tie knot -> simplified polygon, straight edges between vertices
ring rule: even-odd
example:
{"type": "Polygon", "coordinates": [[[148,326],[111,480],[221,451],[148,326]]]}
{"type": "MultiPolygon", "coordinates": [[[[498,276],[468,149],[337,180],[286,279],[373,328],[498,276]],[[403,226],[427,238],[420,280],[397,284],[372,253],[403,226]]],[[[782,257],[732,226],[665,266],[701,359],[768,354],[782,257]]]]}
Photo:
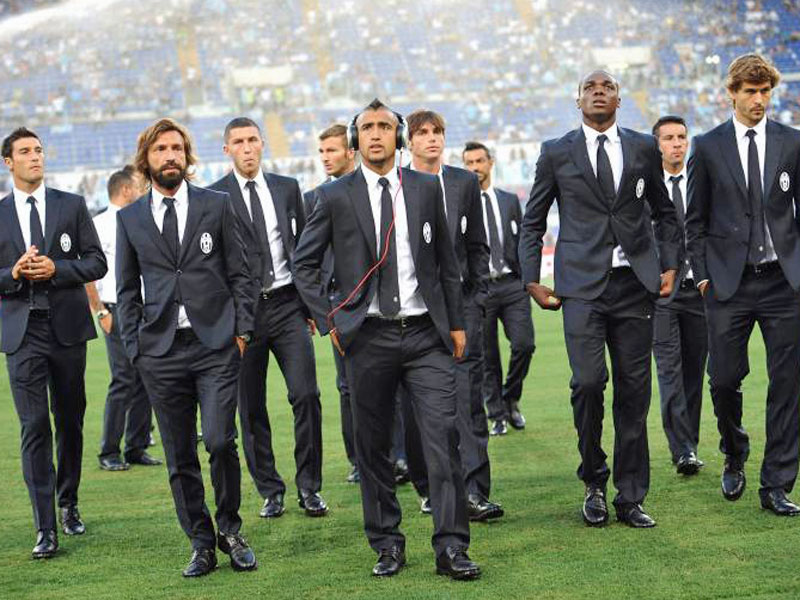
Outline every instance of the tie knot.
{"type": "Polygon", "coordinates": [[[167,207],[167,208],[171,208],[173,207],[175,202],[175,198],[173,197],[164,197],[162,201],[167,207]]]}
{"type": "Polygon", "coordinates": [[[753,129],[748,129],[746,133],[746,135],[752,142],[753,138],[757,135],[757,132],[753,129]]]}
{"type": "Polygon", "coordinates": [[[34,206],[36,205],[36,198],[32,196],[28,197],[26,202],[31,205],[34,206]]]}
{"type": "Polygon", "coordinates": [[[254,180],[250,180],[246,182],[245,186],[248,190],[252,191],[255,189],[256,183],[254,180]]]}
{"type": "Polygon", "coordinates": [[[675,176],[670,176],[669,181],[674,184],[677,183],[679,183],[683,177],[682,173],[681,175],[675,176]]]}
{"type": "Polygon", "coordinates": [[[483,191],[481,195],[485,202],[490,200],[490,198],[487,192],[483,191]]]}
{"type": "Polygon", "coordinates": [[[597,139],[598,145],[602,147],[604,144],[608,139],[607,135],[603,134],[602,134],[597,137],[597,139]]]}
{"type": "Polygon", "coordinates": [[[383,177],[380,177],[378,181],[381,186],[385,189],[389,186],[389,182],[387,178],[383,177]]]}

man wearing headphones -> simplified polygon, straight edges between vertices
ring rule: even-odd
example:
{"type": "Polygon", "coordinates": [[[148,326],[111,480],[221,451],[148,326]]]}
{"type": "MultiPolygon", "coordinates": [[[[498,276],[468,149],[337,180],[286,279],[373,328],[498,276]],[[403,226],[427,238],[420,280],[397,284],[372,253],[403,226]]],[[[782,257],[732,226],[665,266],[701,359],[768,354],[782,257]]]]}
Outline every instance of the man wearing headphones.
{"type": "Polygon", "coordinates": [[[444,213],[441,188],[436,177],[396,167],[395,151],[405,146],[405,121],[376,99],[352,121],[349,134],[351,146],[362,154],[362,165],[358,170],[317,188],[315,208],[299,240],[294,262],[296,286],[323,334],[330,332],[335,345],[344,356],[351,391],[365,530],[369,543],[380,556],[371,573],[377,576],[394,576],[405,564],[405,539],[399,528],[401,516],[390,457],[394,400],[399,383],[411,390],[429,475],[437,572],[458,579],[478,578],[481,569],[468,558],[469,525],[456,426],[455,368],[452,358],[461,359],[466,343],[463,319],[463,302],[457,262],[444,213]],[[320,271],[327,247],[334,251],[334,275],[337,285],[333,311],[320,271]]]}

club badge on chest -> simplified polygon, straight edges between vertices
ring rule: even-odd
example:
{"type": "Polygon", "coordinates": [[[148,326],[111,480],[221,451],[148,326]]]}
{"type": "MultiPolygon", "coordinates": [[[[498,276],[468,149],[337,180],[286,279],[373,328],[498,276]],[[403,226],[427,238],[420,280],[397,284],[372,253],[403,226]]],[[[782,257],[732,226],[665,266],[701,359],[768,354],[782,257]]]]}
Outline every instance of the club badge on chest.
{"type": "Polygon", "coordinates": [[[201,252],[206,255],[210,254],[213,249],[213,239],[210,233],[204,232],[200,237],[200,246],[201,252]]]}
{"type": "Polygon", "coordinates": [[[63,252],[68,252],[71,250],[72,244],[71,238],[68,233],[63,233],[60,237],[60,246],[63,252]]]}

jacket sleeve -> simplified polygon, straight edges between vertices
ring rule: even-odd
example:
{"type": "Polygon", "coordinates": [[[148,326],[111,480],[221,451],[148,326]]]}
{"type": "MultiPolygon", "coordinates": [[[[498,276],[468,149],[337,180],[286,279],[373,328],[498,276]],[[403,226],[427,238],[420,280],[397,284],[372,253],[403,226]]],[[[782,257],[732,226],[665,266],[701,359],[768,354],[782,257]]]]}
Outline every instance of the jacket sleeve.
{"type": "Polygon", "coordinates": [[[253,332],[254,324],[255,284],[251,276],[245,253],[238,222],[231,203],[230,197],[226,192],[225,200],[222,204],[222,241],[228,282],[234,301],[236,316],[235,331],[236,335],[253,332]]]}
{"type": "Polygon", "coordinates": [[[706,263],[706,241],[709,213],[709,200],[711,184],[702,148],[702,139],[695,138],[692,143],[692,151],[688,160],[687,175],[687,190],[688,204],[686,216],[686,228],[687,250],[696,284],[709,279],[706,263]]]}
{"type": "Polygon", "coordinates": [[[523,285],[533,282],[539,283],[540,278],[543,237],[547,229],[547,216],[554,200],[558,197],[559,192],[547,142],[542,147],[537,163],[535,178],[522,221],[519,245],[519,258],[523,285]]]}
{"type": "Polygon", "coordinates": [[[670,198],[664,181],[661,155],[656,140],[652,137],[652,145],[650,149],[651,175],[651,182],[647,196],[647,200],[650,207],[654,233],[660,259],[662,272],[671,269],[678,269],[683,237],[683,232],[677,218],[675,206],[670,198]]]}
{"type": "MultiPolygon", "coordinates": [[[[435,236],[438,261],[440,283],[444,294],[445,305],[448,312],[449,330],[465,330],[463,299],[459,262],[448,229],[441,186],[436,181],[434,204],[436,212],[436,231],[435,236]]],[[[486,266],[488,270],[488,261],[486,266]]]]}
{"type": "Polygon", "coordinates": [[[490,252],[486,237],[481,204],[481,190],[476,176],[471,176],[467,192],[469,201],[468,208],[467,255],[470,285],[474,294],[484,295],[488,292],[489,262],[490,252]]]}
{"type": "Polygon", "coordinates": [[[140,268],[135,250],[129,240],[122,215],[117,212],[116,259],[116,271],[118,327],[128,358],[133,361],[138,354],[138,327],[142,318],[143,306],[141,276],[140,268]]]}
{"type": "Polygon", "coordinates": [[[106,258],[84,200],[81,197],[77,203],[77,237],[78,259],[63,259],[55,260],[55,275],[50,281],[50,285],[57,288],[72,287],[101,279],[108,270],[106,258]]]}

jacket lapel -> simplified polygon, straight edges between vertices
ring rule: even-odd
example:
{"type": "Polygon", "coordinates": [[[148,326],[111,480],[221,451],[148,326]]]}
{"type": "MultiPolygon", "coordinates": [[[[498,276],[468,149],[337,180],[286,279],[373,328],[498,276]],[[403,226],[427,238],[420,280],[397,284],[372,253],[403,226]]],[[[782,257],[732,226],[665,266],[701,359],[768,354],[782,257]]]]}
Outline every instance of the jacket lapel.
{"type": "Polygon", "coordinates": [[[736,137],[735,130],[732,120],[728,120],[722,127],[719,133],[721,137],[719,145],[723,159],[727,165],[742,194],[742,198],[747,201],[747,187],[745,182],[744,167],[741,163],[736,137]]]}
{"type": "Polygon", "coordinates": [[[45,195],[46,206],[45,213],[45,225],[44,229],[45,245],[44,253],[49,257],[57,231],[61,206],[62,203],[58,200],[58,194],[53,190],[46,188],[45,195]]]}
{"type": "MultiPolygon", "coordinates": [[[[513,242],[510,224],[511,217],[509,212],[511,208],[505,200],[505,194],[498,191],[495,187],[495,196],[497,200],[499,210],[501,219],[501,226],[503,234],[503,247],[504,253],[512,253],[513,242]]],[[[488,212],[489,208],[487,205],[486,209],[488,212]]]]}
{"type": "Polygon", "coordinates": [[[5,224],[11,234],[11,238],[18,252],[18,256],[21,256],[26,250],[23,236],[14,201],[13,192],[0,201],[0,221],[5,224]]]}
{"type": "Polygon", "coordinates": [[[370,204],[366,181],[360,168],[348,177],[348,193],[356,215],[356,218],[364,236],[371,254],[371,261],[377,260],[377,243],[375,233],[375,225],[370,204]]]}
{"type": "Polygon", "coordinates": [[[573,131],[572,140],[570,146],[570,153],[573,160],[587,184],[596,196],[604,205],[608,205],[607,201],[599,188],[599,184],[592,168],[588,153],[586,146],[586,139],[581,128],[573,131]]]}
{"type": "Polygon", "coordinates": [[[197,188],[187,182],[187,196],[188,200],[187,217],[179,253],[180,257],[177,264],[179,264],[183,261],[188,249],[192,244],[195,232],[200,222],[205,211],[205,199],[202,194],[200,188],[197,188]]]}
{"type": "Polygon", "coordinates": [[[459,191],[460,187],[458,183],[453,177],[449,175],[449,170],[446,166],[442,166],[446,207],[449,232],[454,244],[457,236],[457,230],[459,219],[459,201],[460,195],[459,191]]]}
{"type": "MultiPolygon", "coordinates": [[[[422,234],[421,217],[421,208],[419,205],[419,199],[418,184],[414,181],[410,181],[406,178],[402,183],[403,193],[403,200],[405,205],[408,231],[412,253],[412,257],[416,266],[417,257],[419,246],[419,241],[422,234]]],[[[448,205],[448,213],[451,208],[448,205]]],[[[457,213],[455,218],[457,219],[457,213]]]]}
{"type": "Polygon", "coordinates": [[[783,133],[781,128],[768,119],[766,125],[766,148],[763,199],[765,203],[769,200],[776,173],[779,167],[779,163],[781,155],[783,142],[783,133]]]}
{"type": "Polygon", "coordinates": [[[240,223],[244,223],[245,228],[253,240],[257,240],[257,236],[253,224],[252,220],[237,180],[232,170],[226,178],[226,183],[234,210],[238,218],[240,223]]]}
{"type": "Polygon", "coordinates": [[[286,198],[283,188],[279,181],[271,174],[265,173],[264,178],[272,199],[273,204],[287,259],[290,257],[293,249],[293,236],[289,230],[289,221],[286,198]]]}
{"type": "Polygon", "coordinates": [[[153,216],[151,207],[152,199],[152,192],[147,193],[136,201],[137,212],[140,223],[150,237],[154,244],[158,248],[170,263],[174,263],[174,259],[161,234],[157,227],[153,216]]]}
{"type": "Polygon", "coordinates": [[[634,158],[633,146],[635,142],[630,136],[627,131],[622,128],[617,126],[618,134],[620,138],[620,142],[622,147],[623,161],[623,168],[620,180],[620,182],[615,199],[615,203],[619,201],[624,190],[625,183],[628,179],[629,173],[632,166],[633,156],[634,158]]]}

